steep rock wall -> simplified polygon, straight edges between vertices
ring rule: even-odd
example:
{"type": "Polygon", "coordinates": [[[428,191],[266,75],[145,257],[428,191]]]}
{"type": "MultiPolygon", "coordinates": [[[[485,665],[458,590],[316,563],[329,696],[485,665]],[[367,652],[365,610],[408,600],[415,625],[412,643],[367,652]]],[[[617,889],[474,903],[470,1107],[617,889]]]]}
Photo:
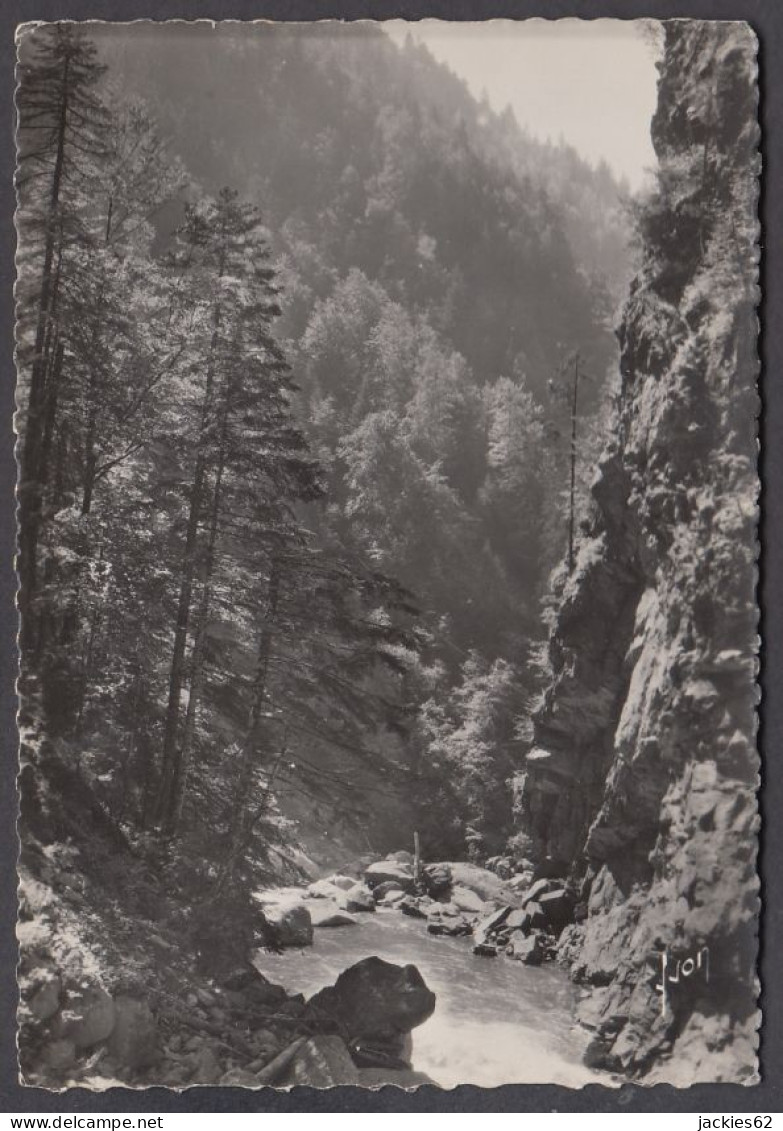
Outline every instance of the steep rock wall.
{"type": "Polygon", "coordinates": [[[755,36],[745,24],[674,21],[667,24],[652,136],[660,164],[659,188],[641,216],[644,264],[632,286],[620,326],[621,382],[613,439],[593,486],[593,519],[564,590],[549,650],[554,678],[535,721],[535,743],[527,759],[521,806],[541,871],[568,872],[579,889],[588,917],[565,936],[561,950],[576,980],[594,988],[586,995],[581,1020],[595,1032],[590,1052],[595,1063],[652,1081],[753,1080],[755,1072],[756,783],[758,770],[754,714],[756,457],[755,324],[757,139],[755,36]],[[706,948],[710,955],[689,984],[672,985],[664,1003],[660,992],[662,955],[684,959],[706,948]]]}

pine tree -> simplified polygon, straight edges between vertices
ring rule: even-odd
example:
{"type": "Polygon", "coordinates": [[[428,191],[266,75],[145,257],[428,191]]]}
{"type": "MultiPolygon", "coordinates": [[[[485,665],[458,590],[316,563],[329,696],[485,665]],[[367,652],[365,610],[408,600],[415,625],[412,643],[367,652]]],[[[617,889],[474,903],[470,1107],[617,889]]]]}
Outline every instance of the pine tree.
{"type": "MultiPolygon", "coordinates": [[[[283,498],[292,491],[285,479],[296,472],[297,451],[304,451],[304,440],[288,422],[290,379],[287,363],[271,332],[271,323],[280,313],[267,242],[256,207],[239,201],[237,194],[226,188],[215,201],[189,211],[182,237],[193,265],[211,333],[199,361],[205,373],[195,454],[188,494],[188,510],[176,616],[163,747],[158,819],[167,831],[172,832],[182,805],[183,751],[180,732],[182,695],[188,675],[186,660],[197,571],[204,547],[201,529],[209,504],[209,477],[214,474],[212,497],[213,510],[206,556],[207,571],[201,583],[208,602],[199,612],[202,621],[209,617],[209,593],[223,498],[246,491],[264,496],[271,489],[283,498]]],[[[199,688],[201,658],[197,653],[191,666],[191,693],[199,688]]]]}
{"type": "Polygon", "coordinates": [[[45,445],[52,432],[52,415],[62,368],[63,354],[58,342],[58,307],[63,259],[71,242],[81,234],[80,197],[106,151],[107,115],[98,88],[105,69],[97,60],[97,50],[81,29],[71,23],[41,25],[29,34],[20,51],[18,106],[20,118],[18,176],[20,231],[24,252],[20,257],[20,300],[19,357],[27,396],[24,415],[19,492],[20,503],[19,564],[23,647],[31,643],[33,630],[32,603],[37,581],[37,549],[41,520],[42,482],[46,474],[49,454],[45,445]]]}

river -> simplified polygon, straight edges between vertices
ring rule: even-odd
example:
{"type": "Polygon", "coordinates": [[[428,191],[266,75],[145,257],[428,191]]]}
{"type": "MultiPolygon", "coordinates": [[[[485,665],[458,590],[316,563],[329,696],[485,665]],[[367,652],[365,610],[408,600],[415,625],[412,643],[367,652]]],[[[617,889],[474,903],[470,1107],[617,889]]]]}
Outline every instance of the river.
{"type": "Polygon", "coordinates": [[[356,916],[359,925],[316,929],[313,947],[298,951],[290,949],[279,955],[258,951],[256,965],[262,973],[291,992],[311,993],[334,982],[343,969],[372,954],[399,964],[414,963],[438,999],[433,1017],[413,1032],[413,1066],[446,1088],[465,1083],[488,1087],[512,1083],[554,1083],[573,1087],[593,1083],[612,1084],[610,1076],[590,1070],[581,1062],[588,1036],[575,1026],[573,1018],[575,992],[564,973],[554,966],[530,967],[501,958],[474,957],[470,939],[437,938],[426,934],[426,924],[389,909],[356,916]]]}

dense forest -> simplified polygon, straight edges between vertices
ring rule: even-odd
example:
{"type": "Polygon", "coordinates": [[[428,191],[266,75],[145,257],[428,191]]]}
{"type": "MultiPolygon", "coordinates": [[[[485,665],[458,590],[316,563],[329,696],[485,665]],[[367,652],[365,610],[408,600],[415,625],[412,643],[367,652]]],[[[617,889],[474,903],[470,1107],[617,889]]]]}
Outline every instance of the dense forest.
{"type": "Polygon", "coordinates": [[[58,25],[23,40],[20,74],[20,567],[28,718],[40,708],[51,755],[80,773],[119,826],[159,837],[206,873],[262,862],[287,842],[339,854],[345,843],[385,848],[421,829],[434,855],[500,850],[513,829],[513,786],[526,704],[535,692],[548,582],[583,520],[585,480],[597,447],[615,351],[610,318],[630,263],[623,192],[604,166],[594,171],[569,148],[540,144],[472,98],[459,80],[410,41],[402,51],[372,26],[344,30],[192,25],[183,56],[177,28],[141,26],[119,45],[110,28],[58,25]]]}

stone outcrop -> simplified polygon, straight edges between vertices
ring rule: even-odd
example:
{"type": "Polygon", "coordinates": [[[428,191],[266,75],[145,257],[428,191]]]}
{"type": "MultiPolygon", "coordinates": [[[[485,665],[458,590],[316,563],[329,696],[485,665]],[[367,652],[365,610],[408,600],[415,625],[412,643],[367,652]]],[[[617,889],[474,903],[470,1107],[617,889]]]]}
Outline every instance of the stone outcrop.
{"type": "Polygon", "coordinates": [[[755,966],[757,783],[754,707],[754,549],[757,490],[755,465],[756,287],[756,42],[746,24],[668,22],[652,134],[660,165],[659,187],[640,213],[644,258],[619,326],[622,374],[612,438],[592,486],[592,514],[571,575],[564,581],[550,647],[552,679],[535,721],[535,735],[519,788],[520,811],[538,875],[567,875],[585,908],[563,951],[578,980],[604,988],[588,1022],[594,1033],[591,1063],[630,1074],[682,1084],[699,1079],[751,1082],[755,1077],[755,966]],[[686,959],[709,950],[709,976],[663,1010],[655,973],[663,954],[686,959]]]}

